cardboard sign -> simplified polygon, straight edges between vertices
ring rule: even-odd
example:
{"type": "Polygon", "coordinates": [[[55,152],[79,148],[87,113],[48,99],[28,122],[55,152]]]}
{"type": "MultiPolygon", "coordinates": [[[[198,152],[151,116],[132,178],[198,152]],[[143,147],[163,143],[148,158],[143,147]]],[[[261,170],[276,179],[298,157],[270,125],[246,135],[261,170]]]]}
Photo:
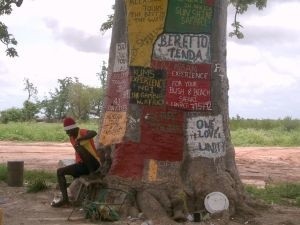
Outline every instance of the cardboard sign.
{"type": "Polygon", "coordinates": [[[100,133],[100,137],[99,142],[100,143],[104,145],[108,145],[122,142],[123,138],[125,134],[127,118],[126,120],[126,112],[114,112],[106,111],[104,115],[104,118],[100,133]]]}

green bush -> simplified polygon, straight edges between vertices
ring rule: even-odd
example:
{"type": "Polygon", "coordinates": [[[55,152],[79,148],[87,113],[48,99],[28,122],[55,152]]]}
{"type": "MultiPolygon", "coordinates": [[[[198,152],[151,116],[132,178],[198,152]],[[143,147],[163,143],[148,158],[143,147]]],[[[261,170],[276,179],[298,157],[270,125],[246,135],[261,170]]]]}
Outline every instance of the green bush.
{"type": "Polygon", "coordinates": [[[15,122],[19,122],[23,121],[23,114],[22,109],[12,108],[5,110],[0,112],[0,122],[5,124],[11,121],[15,122]]]}
{"type": "Polygon", "coordinates": [[[285,117],[282,121],[282,126],[284,130],[289,131],[295,130],[300,127],[300,121],[298,120],[294,120],[290,117],[285,117]]]}
{"type": "Polygon", "coordinates": [[[39,179],[35,179],[29,182],[27,186],[27,192],[30,193],[34,193],[46,190],[48,187],[46,183],[45,179],[37,178],[39,179]]]}
{"type": "Polygon", "coordinates": [[[0,180],[2,181],[6,181],[7,179],[7,166],[3,164],[0,164],[0,180]]]}

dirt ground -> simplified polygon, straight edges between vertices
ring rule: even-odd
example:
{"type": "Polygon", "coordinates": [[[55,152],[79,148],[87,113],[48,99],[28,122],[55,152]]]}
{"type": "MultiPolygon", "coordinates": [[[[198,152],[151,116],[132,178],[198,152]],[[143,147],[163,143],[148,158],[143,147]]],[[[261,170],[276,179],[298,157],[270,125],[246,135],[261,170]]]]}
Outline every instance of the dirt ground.
{"type": "MultiPolygon", "coordinates": [[[[84,218],[83,212],[77,207],[68,221],[68,219],[73,209],[69,208],[56,209],[51,207],[49,204],[58,192],[53,188],[37,194],[32,194],[26,193],[25,187],[9,187],[3,181],[0,185],[0,209],[4,213],[3,225],[45,225],[49,224],[56,225],[73,224],[80,225],[92,224],[84,218]]],[[[287,181],[300,182],[300,148],[289,148],[273,147],[269,148],[255,147],[249,148],[236,148],[236,162],[242,179],[244,183],[248,183],[263,187],[266,182],[274,182],[287,181]]],[[[5,163],[9,161],[23,160],[25,169],[42,169],[55,171],[59,160],[64,159],[70,159],[74,157],[74,152],[69,143],[32,143],[0,142],[0,163],[5,163]]],[[[300,225],[300,209],[291,207],[275,206],[268,210],[261,211],[261,215],[254,218],[233,218],[229,225],[247,224],[266,225],[300,225]]],[[[131,225],[141,225],[144,221],[128,219],[113,223],[104,222],[100,224],[113,224],[118,225],[122,224],[131,225]]],[[[185,223],[188,224],[198,224],[196,223],[185,223]]]]}

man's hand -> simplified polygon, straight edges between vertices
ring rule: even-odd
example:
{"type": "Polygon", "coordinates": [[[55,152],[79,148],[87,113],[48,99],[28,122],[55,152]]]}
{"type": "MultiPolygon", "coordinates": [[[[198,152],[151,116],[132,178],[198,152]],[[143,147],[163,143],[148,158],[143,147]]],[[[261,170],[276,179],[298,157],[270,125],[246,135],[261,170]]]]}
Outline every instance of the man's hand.
{"type": "Polygon", "coordinates": [[[78,146],[80,146],[80,143],[81,139],[79,138],[75,140],[75,147],[78,146]]]}

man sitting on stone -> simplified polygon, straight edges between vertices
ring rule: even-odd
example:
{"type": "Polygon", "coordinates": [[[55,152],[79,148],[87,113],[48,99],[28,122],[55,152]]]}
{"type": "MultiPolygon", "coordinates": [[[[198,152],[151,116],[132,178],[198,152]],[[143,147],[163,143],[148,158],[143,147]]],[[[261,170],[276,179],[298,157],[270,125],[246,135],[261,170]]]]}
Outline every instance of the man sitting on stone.
{"type": "Polygon", "coordinates": [[[95,144],[93,138],[98,134],[92,130],[82,129],[77,126],[73,118],[67,117],[63,120],[64,129],[69,137],[71,143],[74,148],[75,152],[75,163],[64,167],[59,168],[57,171],[57,178],[60,190],[62,194],[62,198],[58,201],[53,201],[51,204],[52,207],[60,207],[69,204],[69,199],[67,189],[66,175],[70,175],[74,178],[78,178],[82,175],[87,175],[96,171],[100,166],[100,159],[96,151],[95,144]]]}

